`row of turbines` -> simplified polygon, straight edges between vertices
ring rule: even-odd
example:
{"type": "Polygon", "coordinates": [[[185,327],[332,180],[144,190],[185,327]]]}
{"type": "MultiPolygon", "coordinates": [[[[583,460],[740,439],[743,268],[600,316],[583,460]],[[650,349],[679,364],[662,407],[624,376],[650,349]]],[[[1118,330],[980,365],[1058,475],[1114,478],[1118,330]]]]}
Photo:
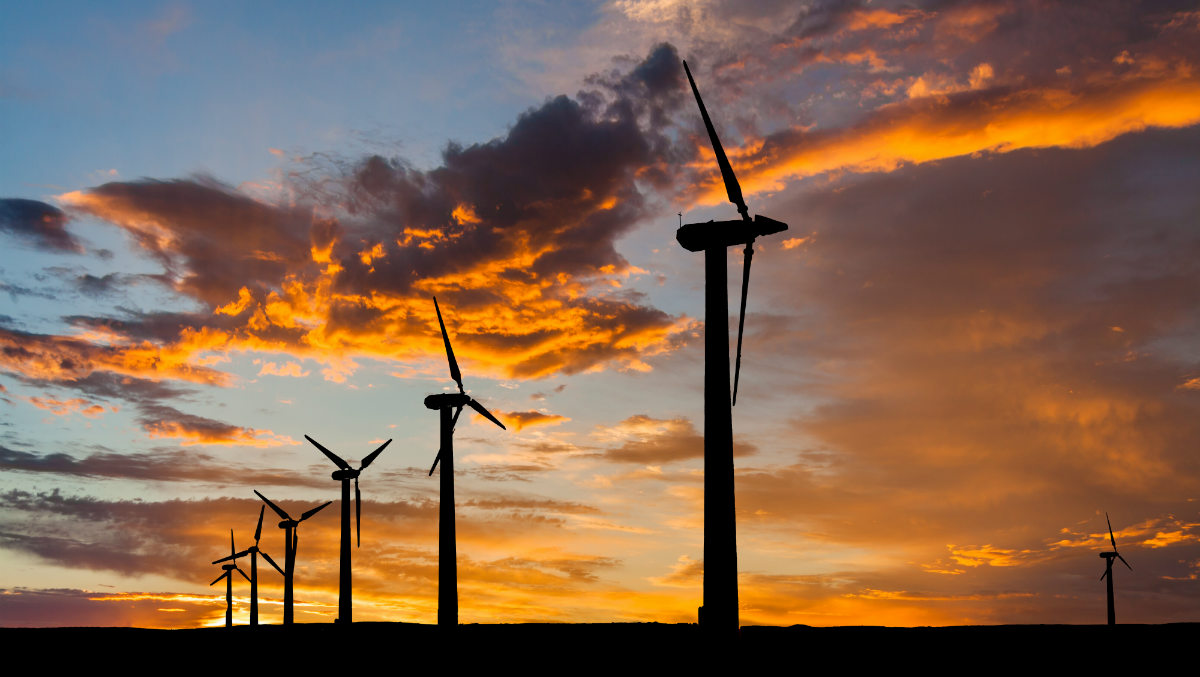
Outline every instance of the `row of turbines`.
{"type": "MultiPolygon", "coordinates": [[[[698,611],[698,622],[706,630],[726,635],[739,629],[732,419],[740,373],[745,312],[754,240],[788,230],[788,225],[760,214],[751,217],[737,179],[707,111],[687,63],[682,64],[711,143],[729,200],[737,209],[740,219],[681,224],[675,235],[684,249],[705,254],[704,381],[704,516],[702,605],[698,611]],[[739,321],[732,391],[730,387],[727,248],[744,245],[739,321]]],[[[426,396],[425,407],[440,411],[440,448],[429,474],[441,463],[439,523],[439,626],[456,626],[458,613],[453,461],[453,429],[464,407],[470,407],[502,428],[506,426],[466,393],[436,298],[434,303],[453,379],[460,392],[426,396]]],[[[257,624],[256,554],[261,554],[285,579],[284,624],[292,623],[292,585],[297,541],[296,528],[330,503],[317,506],[294,519],[256,490],[264,502],[252,547],[237,553],[231,544],[231,555],[213,562],[226,562],[223,575],[212,583],[227,580],[227,626],[232,624],[232,572],[237,571],[252,583],[251,625],[257,624]],[[281,568],[258,548],[263,512],[268,505],[283,519],[278,525],[285,530],[285,568],[281,568]],[[248,576],[235,565],[237,559],[250,554],[252,574],[248,576]]],[[[307,439],[339,467],[332,477],[341,482],[342,510],[339,622],[352,622],[349,510],[349,480],[355,480],[356,513],[360,517],[358,476],[379,455],[391,440],[378,447],[357,469],[306,435],[307,439]]],[[[1106,562],[1109,625],[1115,623],[1112,568],[1114,558],[1130,566],[1118,553],[1110,522],[1108,526],[1113,550],[1099,554],[1106,562]]]]}
{"type": "MultiPolygon", "coordinates": [[[[458,608],[453,451],[453,432],[458,419],[465,407],[470,407],[504,430],[505,425],[481,404],[467,394],[439,306],[433,299],[444,343],[451,377],[457,386],[459,392],[430,395],[424,401],[426,408],[439,411],[440,447],[429,473],[430,477],[440,464],[439,547],[439,588],[438,625],[457,626],[458,608]]],[[[251,584],[250,625],[258,626],[257,558],[259,554],[284,577],[284,626],[294,622],[293,588],[299,525],[330,505],[330,501],[307,510],[297,519],[255,489],[255,493],[265,504],[260,509],[253,545],[239,552],[234,544],[233,530],[230,534],[230,555],[213,561],[213,565],[222,563],[223,574],[209,585],[226,580],[226,627],[232,627],[232,581],[235,570],[251,584]],[[282,568],[259,546],[264,515],[268,506],[282,519],[277,526],[284,530],[285,564],[282,568]],[[247,574],[237,564],[237,559],[250,556],[251,573],[247,574]]],[[[337,466],[331,477],[341,483],[341,523],[338,624],[353,623],[350,509],[350,481],[354,482],[355,536],[357,546],[361,546],[361,494],[358,476],[392,443],[390,438],[365,457],[357,468],[306,434],[306,439],[337,466]]]]}

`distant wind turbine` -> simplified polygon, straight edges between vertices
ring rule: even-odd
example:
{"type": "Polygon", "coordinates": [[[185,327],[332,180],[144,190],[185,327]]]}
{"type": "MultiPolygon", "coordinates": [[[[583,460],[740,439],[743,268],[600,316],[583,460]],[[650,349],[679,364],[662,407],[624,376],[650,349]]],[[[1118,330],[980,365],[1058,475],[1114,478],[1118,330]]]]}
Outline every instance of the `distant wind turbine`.
{"type": "Polygon", "coordinates": [[[287,513],[256,490],[253,491],[257,495],[283,519],[277,526],[285,531],[284,608],[284,625],[292,625],[294,620],[293,605],[293,585],[298,538],[298,525],[329,505],[332,501],[327,502],[303,513],[299,519],[293,519],[287,513]]]}
{"type": "Polygon", "coordinates": [[[1110,535],[1110,539],[1113,549],[1111,552],[1103,552],[1098,555],[1106,560],[1106,570],[1099,579],[1103,580],[1107,579],[1107,625],[1115,625],[1115,613],[1113,579],[1113,559],[1120,559],[1132,572],[1132,567],[1128,563],[1118,552],[1110,520],[1106,511],[1106,521],[1108,525],[1110,535]]]}
{"type": "Polygon", "coordinates": [[[390,443],[391,439],[386,441],[364,459],[357,469],[306,434],[306,439],[316,447],[339,468],[332,473],[332,478],[341,482],[341,538],[340,561],[339,606],[338,623],[351,624],[353,614],[350,533],[349,486],[350,479],[354,479],[355,507],[356,514],[355,521],[358,545],[361,546],[361,496],[359,488],[359,476],[390,443]]]}
{"type": "Polygon", "coordinates": [[[260,514],[255,533],[255,543],[250,548],[212,562],[215,564],[226,561],[233,561],[247,555],[251,555],[251,573],[250,578],[251,592],[250,626],[257,626],[259,622],[258,614],[257,579],[257,555],[261,554],[282,576],[285,572],[277,565],[267,553],[259,548],[259,543],[261,535],[265,506],[260,506],[260,514]]]}
{"type": "Polygon", "coordinates": [[[434,298],[435,307],[446,351],[451,376],[458,386],[459,393],[429,395],[423,402],[427,408],[440,411],[440,448],[429,473],[431,477],[440,460],[442,467],[440,478],[439,543],[439,592],[438,625],[443,628],[458,626],[458,610],[453,458],[453,430],[464,406],[469,406],[501,428],[506,429],[504,425],[483,406],[466,394],[458,364],[455,358],[439,306],[434,298]]]}
{"type": "Polygon", "coordinates": [[[676,239],[686,250],[704,252],[706,289],[704,330],[705,352],[704,403],[704,551],[703,600],[699,616],[700,623],[708,630],[735,631],[739,628],[738,604],[734,470],[732,452],[732,407],[736,401],[747,294],[754,239],[786,230],[788,225],[759,214],[751,219],[739,184],[710,119],[688,66],[684,61],[684,69],[709,136],[729,199],[741,216],[740,220],[686,224],[678,227],[676,239]],[[738,335],[732,399],[730,395],[727,269],[727,247],[745,245],[738,335]]]}
{"type": "MultiPolygon", "coordinates": [[[[232,617],[232,572],[236,571],[249,581],[251,580],[234,562],[222,566],[223,574],[213,581],[210,586],[214,585],[222,579],[226,579],[227,587],[227,591],[226,596],[227,600],[226,621],[225,625],[228,628],[233,626],[232,617]]],[[[232,528],[230,533],[231,541],[231,556],[224,559],[233,559],[236,555],[233,532],[232,528]]]]}

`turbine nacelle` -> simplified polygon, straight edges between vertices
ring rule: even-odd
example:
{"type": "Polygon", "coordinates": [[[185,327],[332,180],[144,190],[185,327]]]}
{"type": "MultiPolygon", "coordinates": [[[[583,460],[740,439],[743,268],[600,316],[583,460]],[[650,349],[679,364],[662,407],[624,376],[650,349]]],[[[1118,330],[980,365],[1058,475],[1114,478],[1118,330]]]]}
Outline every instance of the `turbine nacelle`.
{"type": "Polygon", "coordinates": [[[427,396],[424,401],[426,407],[433,410],[438,410],[448,408],[457,408],[468,406],[473,400],[470,396],[463,393],[442,393],[427,396]]]}
{"type": "Polygon", "coordinates": [[[224,564],[221,568],[225,571],[231,571],[238,568],[236,564],[224,564]]]}
{"type": "Polygon", "coordinates": [[[355,479],[359,477],[361,473],[361,469],[340,469],[331,473],[331,477],[336,480],[351,479],[355,479]]]}
{"type": "Polygon", "coordinates": [[[752,222],[743,220],[714,221],[686,224],[678,228],[676,235],[677,240],[686,250],[694,252],[701,251],[714,247],[721,248],[752,243],[755,238],[788,230],[787,224],[761,215],[756,215],[752,222]]]}
{"type": "Polygon", "coordinates": [[[1117,557],[1120,555],[1116,552],[1103,552],[1098,554],[1100,558],[1112,559],[1117,557]]]}

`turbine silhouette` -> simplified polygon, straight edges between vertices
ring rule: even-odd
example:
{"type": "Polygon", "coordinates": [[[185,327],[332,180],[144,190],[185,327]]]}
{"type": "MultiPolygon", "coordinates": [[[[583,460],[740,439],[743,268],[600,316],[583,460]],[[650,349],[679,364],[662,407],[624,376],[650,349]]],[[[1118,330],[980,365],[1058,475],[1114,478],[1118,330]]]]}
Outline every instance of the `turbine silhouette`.
{"type": "Polygon", "coordinates": [[[1098,555],[1106,560],[1106,569],[1099,580],[1107,580],[1107,625],[1115,625],[1115,613],[1113,579],[1113,559],[1119,559],[1132,571],[1131,565],[1117,552],[1117,548],[1110,520],[1106,511],[1106,521],[1108,525],[1110,535],[1110,539],[1113,549],[1111,552],[1103,552],[1098,555]]]}
{"type": "MultiPolygon", "coordinates": [[[[252,580],[234,563],[222,565],[223,574],[210,583],[210,587],[225,578],[227,585],[226,597],[227,601],[226,620],[225,626],[229,628],[233,626],[232,619],[232,572],[236,571],[249,581],[252,580]]],[[[235,551],[233,531],[232,528],[230,532],[231,542],[231,556],[223,559],[231,559],[235,558],[235,551]]]]}
{"type": "Polygon", "coordinates": [[[453,464],[453,430],[464,406],[469,406],[501,428],[506,429],[504,425],[483,406],[466,394],[461,375],[436,298],[433,299],[446,351],[451,377],[458,386],[459,393],[429,395],[424,401],[425,407],[440,411],[440,448],[429,473],[431,477],[440,460],[442,467],[440,478],[439,535],[439,592],[438,625],[445,628],[458,626],[458,608],[453,464]]]}
{"type": "Polygon", "coordinates": [[[787,224],[759,215],[751,218],[739,184],[710,119],[688,66],[685,61],[683,65],[711,142],[729,199],[741,216],[740,220],[686,224],[678,227],[676,239],[688,251],[705,253],[705,330],[704,433],[704,555],[703,604],[700,608],[699,621],[706,629],[722,632],[738,630],[739,622],[731,407],[735,405],[740,369],[745,311],[754,239],[786,230],[787,224]],[[737,349],[732,398],[730,394],[727,271],[727,247],[745,244],[737,349]]]}
{"type": "Polygon", "coordinates": [[[263,521],[265,506],[260,506],[260,513],[254,537],[255,543],[250,548],[212,562],[215,564],[227,561],[234,561],[247,555],[251,555],[251,574],[249,579],[251,584],[251,599],[250,626],[257,626],[259,622],[258,616],[257,579],[257,557],[260,553],[282,576],[284,572],[266,552],[261,550],[259,546],[263,521]]]}
{"type": "Polygon", "coordinates": [[[300,523],[308,519],[333,502],[327,502],[303,513],[299,519],[293,519],[287,513],[255,489],[255,493],[283,520],[278,525],[285,533],[285,568],[283,573],[285,586],[284,591],[284,626],[293,624],[294,615],[293,610],[293,585],[298,537],[297,530],[300,523]]]}
{"type": "Polygon", "coordinates": [[[361,546],[361,495],[359,487],[359,476],[390,443],[391,439],[386,441],[364,459],[357,470],[344,460],[306,434],[305,438],[334,463],[339,469],[332,473],[332,478],[341,482],[341,538],[340,561],[339,612],[338,623],[351,623],[353,610],[351,565],[349,491],[350,480],[354,479],[355,509],[355,522],[358,546],[361,546]]]}

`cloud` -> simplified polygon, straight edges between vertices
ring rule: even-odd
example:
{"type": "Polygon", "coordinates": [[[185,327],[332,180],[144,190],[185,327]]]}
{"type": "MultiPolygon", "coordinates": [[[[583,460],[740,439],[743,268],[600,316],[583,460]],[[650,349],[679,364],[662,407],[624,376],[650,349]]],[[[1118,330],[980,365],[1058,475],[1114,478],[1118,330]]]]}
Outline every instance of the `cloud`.
{"type": "MultiPolygon", "coordinates": [[[[560,96],[522,114],[504,137],[471,146],[447,145],[439,168],[415,171],[402,160],[373,156],[350,162],[293,173],[287,207],[252,198],[209,178],[116,182],[59,196],[70,209],[118,224],[164,267],[162,280],[211,309],[212,316],[175,316],[176,325],[157,328],[153,349],[194,360],[198,351],[271,350],[325,362],[325,377],[337,380],[354,371],[353,355],[406,361],[440,351],[429,296],[437,294],[453,328],[456,352],[469,370],[485,375],[532,378],[615,366],[644,368],[644,358],[672,348],[667,340],[691,323],[640,303],[639,295],[620,292],[621,280],[640,273],[613,246],[638,220],[647,205],[638,183],[664,181],[659,165],[671,145],[660,129],[679,100],[674,48],[662,44],[627,74],[597,77],[578,99],[560,96]]],[[[126,319],[74,318],[125,337],[146,336],[145,324],[160,318],[150,315],[126,319]]]]}
{"type": "Polygon", "coordinates": [[[147,481],[200,482],[224,487],[235,486],[293,486],[325,488],[329,485],[325,478],[315,479],[292,470],[277,468],[247,467],[238,463],[223,462],[213,455],[194,451],[162,451],[124,454],[106,451],[91,453],[81,458],[67,453],[39,453],[17,450],[0,445],[0,466],[6,470],[58,474],[82,477],[147,481]]]}
{"type": "Polygon", "coordinates": [[[277,435],[269,430],[259,430],[236,426],[205,417],[185,413],[167,405],[142,404],[139,419],[150,438],[180,439],[183,446],[202,444],[219,444],[258,447],[267,447],[298,444],[295,440],[285,435],[277,435]]]}
{"type": "Polygon", "coordinates": [[[1038,617],[1102,619],[1102,595],[1093,581],[1104,570],[1095,553],[1108,548],[1104,511],[1121,515],[1116,538],[1154,568],[1135,586],[1146,618],[1183,618],[1177,604],[1150,605],[1151,588],[1188,577],[1194,548],[1195,440],[1200,402],[1182,384],[1195,372],[1195,358],[1184,348],[1197,328],[1194,313],[1200,281],[1190,255],[1199,245],[1191,216],[1200,206],[1195,197],[1146,176],[1200,177],[1200,129],[1146,131],[1088,149],[1020,151],[899,168],[885,174],[839,177],[830,188],[794,190],[770,207],[776,218],[803,218],[818,234],[804,249],[776,250],[780,260],[760,270],[768,306],[788,314],[748,318],[748,327],[763,326],[761,351],[790,357],[764,378],[776,397],[807,398],[815,404],[792,410],[788,435],[801,441],[793,463],[738,468],[739,538],[761,543],[803,542],[806,554],[832,572],[849,558],[860,562],[852,604],[821,595],[819,606],[790,600],[810,623],[826,611],[883,622],[1021,622],[1038,617]],[[873,553],[860,559],[848,553],[861,546],[873,553]]]}
{"type": "Polygon", "coordinates": [[[85,295],[93,297],[100,297],[108,294],[112,292],[122,280],[123,276],[117,273],[110,273],[100,277],[89,274],[79,275],[75,281],[75,285],[78,290],[85,295]]]}
{"type": "Polygon", "coordinates": [[[63,627],[66,618],[73,627],[127,627],[190,628],[224,622],[225,599],[223,594],[202,595],[170,592],[143,593],[102,592],[65,588],[50,589],[0,588],[0,598],[5,602],[0,607],[0,625],[7,627],[63,627]]]}
{"type": "Polygon", "coordinates": [[[524,411],[520,412],[502,412],[499,417],[509,423],[513,428],[516,433],[527,427],[545,425],[558,425],[572,419],[559,415],[546,413],[539,411],[524,411]]]}
{"type": "MultiPolygon", "coordinates": [[[[667,419],[658,419],[642,414],[625,419],[612,428],[601,431],[601,438],[614,438],[621,443],[617,446],[611,446],[597,455],[606,460],[620,463],[659,464],[704,457],[704,437],[697,433],[691,421],[685,418],[667,419]]],[[[741,442],[734,442],[733,456],[745,456],[755,453],[756,449],[753,445],[741,442]]]]}
{"type": "MultiPolygon", "coordinates": [[[[0,547],[25,553],[60,566],[117,572],[129,578],[153,574],[170,576],[202,588],[220,571],[208,563],[228,548],[228,525],[237,525],[235,543],[245,544],[261,501],[240,499],[147,501],[112,501],[78,496],[14,491],[1,495],[0,547]]],[[[464,620],[510,620],[602,618],[620,606],[621,590],[603,575],[622,566],[618,559],[571,550],[572,533],[563,528],[565,516],[594,514],[594,508],[575,502],[496,494],[465,503],[459,518],[459,578],[464,620]],[[549,534],[559,534],[556,544],[547,546],[549,534]],[[564,608],[563,599],[576,601],[564,608]]],[[[356,615],[365,618],[399,617],[428,623],[436,616],[437,540],[437,502],[378,502],[367,497],[363,512],[363,549],[356,552],[356,615]]],[[[307,613],[326,614],[336,605],[338,529],[334,505],[305,523],[300,530],[296,599],[311,606],[307,613]]],[[[274,573],[260,567],[260,594],[277,601],[282,587],[274,573]]],[[[295,512],[311,506],[311,501],[291,501],[272,496],[284,509],[295,512]]],[[[273,555],[280,532],[266,529],[262,544],[273,555]]],[[[149,617],[140,622],[158,627],[170,621],[149,617]]],[[[269,622],[279,608],[273,603],[264,610],[269,622]]],[[[116,593],[112,598],[133,601],[132,593],[116,593]]]]}
{"type": "MultiPolygon", "coordinates": [[[[38,408],[49,411],[56,416],[65,416],[77,412],[86,417],[93,418],[100,416],[105,412],[105,407],[90,403],[82,398],[72,398],[68,400],[57,400],[32,396],[23,398],[31,404],[38,408]]],[[[108,409],[114,413],[120,409],[114,406],[108,409]]]]}
{"type": "Polygon", "coordinates": [[[103,345],[80,338],[32,333],[0,328],[0,368],[27,379],[61,382],[83,380],[100,370],[133,377],[169,378],[200,383],[224,383],[228,377],[223,373],[208,367],[191,363],[192,357],[188,343],[203,344],[206,336],[191,334],[185,330],[182,344],[166,348],[146,342],[125,341],[118,345],[103,345]]]}
{"type": "MultiPolygon", "coordinates": [[[[1025,148],[1084,148],[1098,145],[1122,135],[1156,127],[1187,127],[1200,122],[1200,84],[1188,77],[1141,78],[1074,89],[1048,87],[987,90],[917,98],[885,107],[854,127],[824,131],[787,130],[767,137],[730,156],[747,193],[778,191],[791,180],[837,171],[868,172],[891,171],[905,164],[917,164],[982,152],[1003,153],[1025,148]]],[[[726,198],[718,177],[706,171],[704,202],[719,203],[726,198]]]]}
{"type": "Polygon", "coordinates": [[[56,207],[39,201],[19,198],[2,198],[0,202],[0,230],[14,235],[28,243],[42,250],[75,253],[81,253],[83,248],[79,241],[64,228],[68,219],[65,213],[56,207]]]}

